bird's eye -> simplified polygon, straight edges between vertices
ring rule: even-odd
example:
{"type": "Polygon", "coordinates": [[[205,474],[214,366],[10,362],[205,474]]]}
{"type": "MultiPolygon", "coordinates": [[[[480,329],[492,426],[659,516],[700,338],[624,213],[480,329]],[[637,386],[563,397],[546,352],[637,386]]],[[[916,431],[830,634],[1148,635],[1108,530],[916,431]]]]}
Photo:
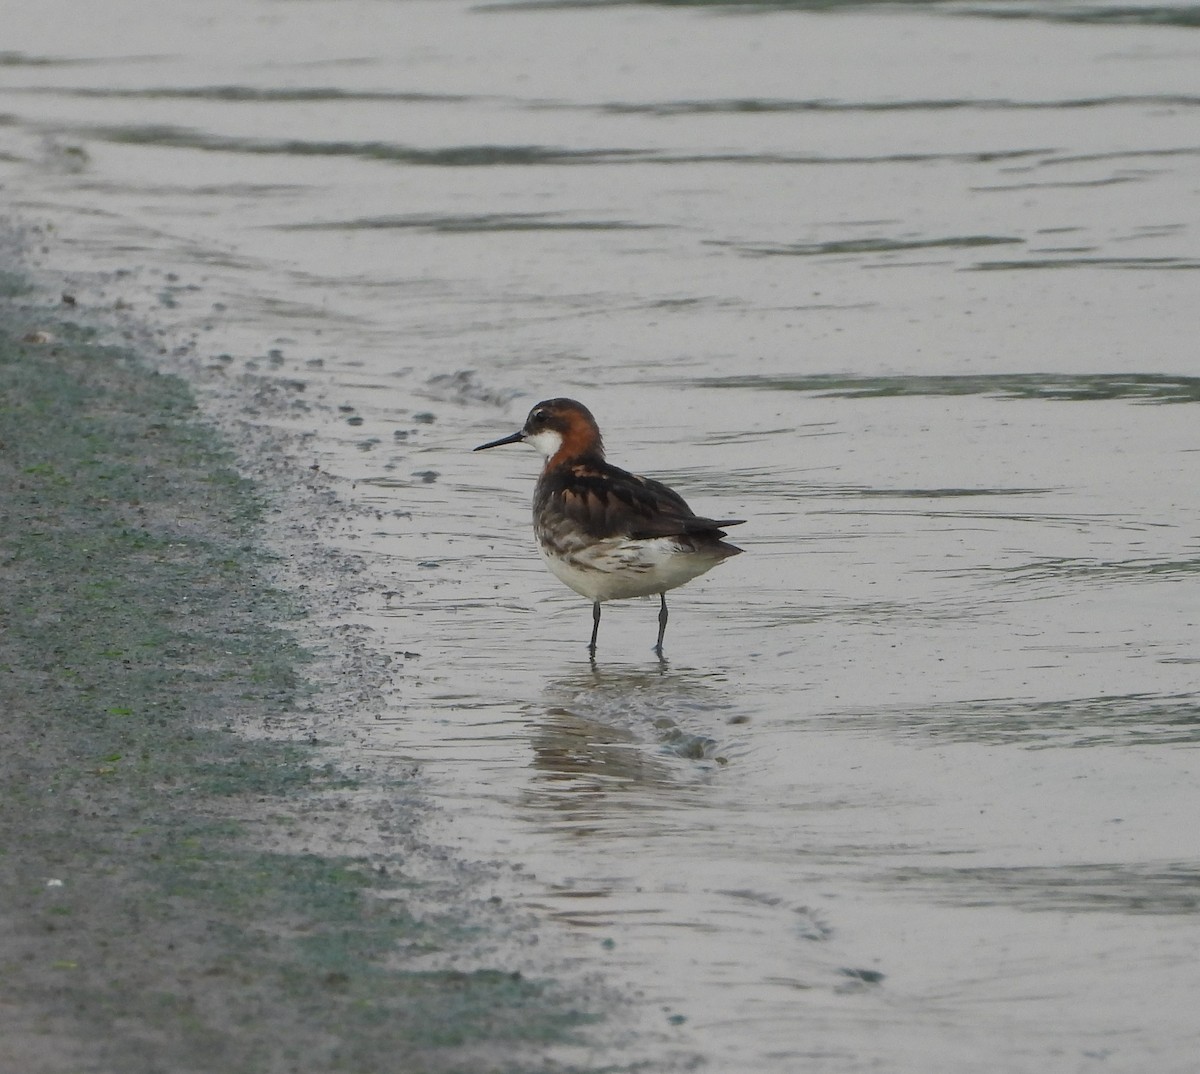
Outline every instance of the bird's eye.
{"type": "Polygon", "coordinates": [[[535,410],[531,416],[532,421],[539,424],[546,422],[548,416],[546,411],[539,409],[540,410],[535,410]]]}

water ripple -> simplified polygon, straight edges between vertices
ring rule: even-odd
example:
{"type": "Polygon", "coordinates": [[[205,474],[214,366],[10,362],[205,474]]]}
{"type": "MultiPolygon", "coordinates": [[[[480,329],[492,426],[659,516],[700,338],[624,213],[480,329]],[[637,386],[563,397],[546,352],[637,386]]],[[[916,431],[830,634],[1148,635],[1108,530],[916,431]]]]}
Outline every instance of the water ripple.
{"type": "Polygon", "coordinates": [[[1096,582],[1102,584],[1117,581],[1157,581],[1165,577],[1176,577],[1200,574],[1200,558],[1155,559],[1151,558],[1106,561],[1093,558],[1069,557],[1053,557],[1018,566],[990,568],[998,574],[1002,583],[1022,584],[1052,580],[1072,585],[1082,582],[1096,582]]]}
{"type": "Polygon", "coordinates": [[[1200,697],[1192,693],[1162,695],[1142,693],[1051,700],[989,699],[930,705],[917,710],[892,709],[835,718],[840,727],[852,718],[856,727],[895,731],[934,738],[943,742],[1021,745],[1036,749],[1105,746],[1194,745],[1200,741],[1200,697]]]}
{"type": "Polygon", "coordinates": [[[1004,98],[940,98],[854,101],[823,99],[733,98],[633,102],[607,102],[597,105],[581,105],[571,102],[538,102],[538,107],[597,110],[605,113],[661,116],[794,113],[925,112],[968,110],[986,111],[1073,110],[1114,107],[1200,107],[1200,96],[1181,94],[1132,94],[1046,100],[1020,100],[1004,98]]]}
{"type": "Polygon", "coordinates": [[[78,137],[92,137],[115,143],[262,155],[341,156],[426,166],[463,167],[530,165],[633,164],[686,165],[710,163],[790,165],[923,164],[935,162],[982,163],[1044,156],[1054,150],[1045,147],[934,153],[893,153],[877,155],[825,156],[811,153],[741,152],[720,151],[679,153],[655,149],[619,147],[572,148],[562,146],[485,144],[424,148],[379,141],[362,142],[238,137],[169,125],[153,124],[132,124],[78,129],[70,132],[78,137]]]}
{"type": "Polygon", "coordinates": [[[878,398],[882,397],[986,395],[1004,399],[1036,399],[1065,401],[1127,400],[1144,403],[1200,403],[1200,377],[1168,374],[1108,373],[1079,374],[1028,373],[1024,374],[907,375],[860,377],[820,374],[801,376],[777,375],[735,375],[694,379],[687,383],[703,388],[809,392],[836,398],[878,398]]]}
{"type": "Polygon", "coordinates": [[[667,225],[640,224],[626,221],[561,219],[561,213],[521,212],[517,213],[466,214],[460,215],[417,214],[354,218],[350,220],[309,222],[276,226],[277,230],[289,231],[336,230],[372,230],[405,229],[447,234],[502,232],[551,231],[647,230],[662,228],[667,225]]]}
{"type": "Polygon", "coordinates": [[[971,267],[976,271],[997,271],[1035,269],[1085,268],[1151,270],[1161,269],[1176,270],[1191,270],[1200,269],[1200,259],[1181,257],[1063,257],[981,262],[971,267]]]}
{"type": "Polygon", "coordinates": [[[1008,244],[1023,244],[1025,239],[1009,236],[969,235],[928,238],[902,239],[880,237],[836,240],[817,243],[712,243],[716,245],[731,245],[743,253],[764,256],[779,255],[802,256],[820,256],[836,254],[882,253],[943,247],[950,248],[964,248],[1008,244]]]}
{"type": "MultiPolygon", "coordinates": [[[[266,87],[242,85],[177,87],[165,86],[138,88],[94,87],[18,87],[17,92],[97,99],[168,100],[172,99],[258,103],[370,102],[403,103],[459,103],[477,99],[466,95],[396,91],[370,91],[342,89],[334,87],[266,87]]],[[[38,60],[38,63],[64,63],[69,61],[38,60]]],[[[0,54],[0,66],[4,65],[4,54],[0,54]]]]}
{"type": "Polygon", "coordinates": [[[510,3],[493,0],[480,6],[479,10],[493,11],[566,10],[639,6],[720,10],[742,14],[764,14],[785,12],[812,13],[861,10],[876,8],[935,9],[949,16],[1104,25],[1142,25],[1188,27],[1200,27],[1200,6],[1186,3],[1176,5],[1104,4],[1046,4],[956,3],[951,0],[928,0],[924,3],[913,3],[909,0],[514,0],[510,3]]]}
{"type": "Polygon", "coordinates": [[[934,867],[893,869],[880,879],[892,892],[907,886],[943,902],[964,906],[1014,905],[1026,910],[1147,914],[1195,914],[1200,908],[1200,871],[1194,863],[1171,862],[1163,863],[1091,863],[1049,866],[940,868],[934,867]]]}

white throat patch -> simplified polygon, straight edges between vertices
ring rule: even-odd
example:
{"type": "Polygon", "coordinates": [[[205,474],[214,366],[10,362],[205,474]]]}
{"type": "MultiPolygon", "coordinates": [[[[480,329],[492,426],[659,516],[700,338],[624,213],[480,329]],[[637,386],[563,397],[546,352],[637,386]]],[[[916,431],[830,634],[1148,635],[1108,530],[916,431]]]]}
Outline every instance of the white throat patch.
{"type": "Polygon", "coordinates": [[[559,432],[549,429],[545,429],[537,433],[525,436],[525,441],[532,446],[548,459],[558,451],[562,444],[562,436],[559,432]]]}

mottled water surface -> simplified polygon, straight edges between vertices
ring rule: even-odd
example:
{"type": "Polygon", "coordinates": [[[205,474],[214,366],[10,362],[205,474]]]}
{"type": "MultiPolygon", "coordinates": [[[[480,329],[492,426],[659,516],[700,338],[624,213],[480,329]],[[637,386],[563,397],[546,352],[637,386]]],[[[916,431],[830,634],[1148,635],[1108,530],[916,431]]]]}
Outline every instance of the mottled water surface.
{"type": "Polygon", "coordinates": [[[7,15],[0,53],[0,175],[6,204],[45,231],[47,262],[76,272],[78,303],[128,306],[187,336],[221,396],[251,397],[297,458],[332,475],[344,508],[327,540],[367,563],[347,617],[395,659],[391,692],[342,735],[374,755],[422,765],[438,804],[433,833],[466,856],[514,864],[511,895],[546,918],[546,939],[642,1000],[663,1035],[662,1069],[693,1055],[720,1073],[1194,1070],[1200,1039],[1195,1011],[1200,982],[1200,358],[1196,347],[1200,283],[1200,38],[1194,6],[1039,3],[461,3],[457,0],[72,4],[54,0],[7,15]],[[671,481],[702,514],[749,519],[736,536],[748,552],[673,595],[665,666],[654,659],[655,601],[609,606],[594,667],[586,659],[590,609],[546,573],[532,547],[527,510],[538,459],[520,446],[473,457],[469,448],[516,429],[532,402],[554,394],[580,397],[599,417],[614,462],[671,481]]]}

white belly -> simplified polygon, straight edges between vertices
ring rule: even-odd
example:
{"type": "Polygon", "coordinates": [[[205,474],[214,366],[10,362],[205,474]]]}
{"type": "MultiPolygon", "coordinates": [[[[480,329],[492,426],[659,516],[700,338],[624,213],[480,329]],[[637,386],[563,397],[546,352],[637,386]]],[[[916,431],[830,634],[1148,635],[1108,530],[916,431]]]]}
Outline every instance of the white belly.
{"type": "Polygon", "coordinates": [[[594,602],[645,596],[664,592],[684,584],[715,566],[723,557],[682,549],[673,537],[645,539],[612,538],[574,550],[566,555],[554,554],[539,542],[539,549],[552,573],[574,591],[594,602]]]}

